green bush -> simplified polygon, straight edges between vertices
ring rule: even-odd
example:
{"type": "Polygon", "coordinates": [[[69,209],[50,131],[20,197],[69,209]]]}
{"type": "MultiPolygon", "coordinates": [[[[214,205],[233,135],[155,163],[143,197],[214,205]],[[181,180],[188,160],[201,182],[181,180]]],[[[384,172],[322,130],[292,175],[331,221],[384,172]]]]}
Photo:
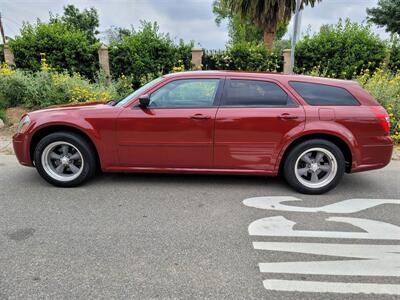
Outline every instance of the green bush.
{"type": "Polygon", "coordinates": [[[22,27],[20,35],[9,41],[9,44],[14,54],[16,66],[23,69],[33,71],[39,71],[41,66],[41,58],[45,55],[48,63],[56,70],[60,72],[67,70],[71,74],[76,72],[88,78],[93,79],[96,75],[97,70],[99,69],[97,51],[100,44],[92,44],[83,32],[72,28],[66,24],[59,22],[47,24],[38,21],[33,25],[28,23],[22,27]]]}
{"type": "Polygon", "coordinates": [[[46,107],[52,105],[96,101],[106,101],[114,99],[118,99],[133,91],[129,78],[124,77],[114,80],[110,83],[107,83],[104,74],[99,74],[94,82],[92,82],[76,73],[71,75],[66,72],[60,73],[53,70],[49,71],[44,69],[34,73],[21,70],[12,70],[7,65],[3,65],[0,69],[0,108],[4,108],[16,106],[24,106],[30,108],[46,107]]]}
{"type": "Polygon", "coordinates": [[[397,72],[400,71],[400,42],[397,36],[394,36],[391,42],[390,49],[390,56],[388,64],[388,68],[392,70],[393,72],[397,72]]]}
{"type": "Polygon", "coordinates": [[[4,109],[0,108],[0,119],[3,120],[4,124],[6,121],[6,114],[4,109]]]}
{"type": "Polygon", "coordinates": [[[203,57],[203,64],[205,69],[212,70],[231,70],[254,71],[281,71],[283,63],[281,51],[276,49],[272,51],[267,50],[263,44],[245,43],[238,43],[228,48],[224,51],[207,51],[203,57]]]}
{"type": "Polygon", "coordinates": [[[344,22],[340,21],[335,25],[328,25],[322,26],[319,32],[312,36],[308,35],[297,43],[296,48],[295,69],[296,73],[309,73],[317,71],[320,75],[339,78],[349,79],[361,73],[361,71],[368,68],[372,71],[378,67],[384,62],[387,52],[387,48],[385,42],[379,39],[379,37],[371,32],[369,25],[362,25],[355,23],[351,23],[348,19],[344,22]]]}
{"type": "Polygon", "coordinates": [[[144,81],[172,71],[174,67],[180,64],[184,64],[185,69],[190,69],[191,65],[191,53],[192,43],[186,44],[182,41],[177,44],[175,44],[168,34],[159,33],[159,28],[156,23],[142,22],[138,32],[134,29],[130,30],[125,30],[123,35],[120,38],[112,40],[109,47],[110,63],[113,76],[118,77],[125,73],[131,76],[134,86],[137,87],[144,81]]]}
{"type": "Polygon", "coordinates": [[[27,86],[28,80],[26,80],[25,75],[21,72],[14,72],[10,75],[0,75],[0,107],[6,108],[21,105],[27,97],[27,86]]]}

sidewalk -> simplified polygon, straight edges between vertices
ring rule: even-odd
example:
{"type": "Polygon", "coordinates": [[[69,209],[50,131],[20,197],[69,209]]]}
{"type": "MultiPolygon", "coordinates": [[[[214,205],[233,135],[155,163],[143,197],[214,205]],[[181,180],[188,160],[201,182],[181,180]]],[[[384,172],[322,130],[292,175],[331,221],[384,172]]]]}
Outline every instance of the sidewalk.
{"type": "Polygon", "coordinates": [[[5,154],[7,155],[14,154],[11,137],[12,137],[13,132],[12,131],[10,128],[5,128],[7,129],[0,129],[0,154],[5,154]]]}

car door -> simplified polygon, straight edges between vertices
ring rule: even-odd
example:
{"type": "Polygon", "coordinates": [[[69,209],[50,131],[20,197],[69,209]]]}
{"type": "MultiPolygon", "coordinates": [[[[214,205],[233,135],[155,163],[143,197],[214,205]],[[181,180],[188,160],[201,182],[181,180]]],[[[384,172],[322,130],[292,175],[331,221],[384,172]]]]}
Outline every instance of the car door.
{"type": "Polygon", "coordinates": [[[117,122],[117,134],[119,161],[122,166],[135,167],[176,168],[211,168],[213,157],[213,128],[217,109],[216,100],[221,91],[220,86],[221,80],[217,78],[190,78],[188,79],[175,79],[168,81],[150,95],[150,103],[148,107],[143,109],[135,105],[126,108],[120,115],[117,122]]]}
{"type": "Polygon", "coordinates": [[[293,100],[278,82],[257,79],[239,78],[231,78],[226,80],[220,106],[215,120],[215,149],[214,162],[215,168],[226,169],[236,169],[272,171],[278,154],[287,136],[303,130],[304,126],[305,114],[303,108],[293,100]]]}

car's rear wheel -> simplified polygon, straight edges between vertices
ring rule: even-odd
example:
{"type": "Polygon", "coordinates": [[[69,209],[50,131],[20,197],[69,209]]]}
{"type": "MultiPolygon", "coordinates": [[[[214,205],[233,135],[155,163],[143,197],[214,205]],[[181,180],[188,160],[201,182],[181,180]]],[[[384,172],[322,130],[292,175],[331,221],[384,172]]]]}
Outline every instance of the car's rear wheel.
{"type": "Polygon", "coordinates": [[[54,185],[62,187],[72,187],[80,185],[94,175],[96,168],[96,162],[92,145],[84,138],[77,134],[69,132],[58,132],[47,135],[40,140],[35,149],[34,154],[35,166],[39,173],[45,180],[54,185]]]}
{"type": "Polygon", "coordinates": [[[320,139],[315,139],[303,142],[295,146],[288,154],[284,163],[284,175],[288,183],[295,189],[300,192],[310,194],[322,194],[334,188],[342,178],[345,171],[345,159],[343,154],[339,148],[333,143],[329,141],[320,139]]]}

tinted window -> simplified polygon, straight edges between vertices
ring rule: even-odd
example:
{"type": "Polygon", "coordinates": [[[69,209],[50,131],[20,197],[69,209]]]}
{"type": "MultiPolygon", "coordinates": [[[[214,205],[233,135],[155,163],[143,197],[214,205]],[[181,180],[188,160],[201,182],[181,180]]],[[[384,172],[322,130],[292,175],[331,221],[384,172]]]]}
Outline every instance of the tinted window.
{"type": "Polygon", "coordinates": [[[324,106],[354,106],[359,105],[358,101],[346,90],[343,88],[337,87],[321,84],[298,82],[290,82],[289,84],[296,90],[307,103],[311,105],[324,106]]]}
{"type": "Polygon", "coordinates": [[[208,107],[213,105],[219,83],[219,79],[186,79],[182,80],[177,80],[169,83],[163,86],[152,94],[150,98],[150,107],[166,107],[170,108],[177,107],[208,107]]]}
{"type": "Polygon", "coordinates": [[[225,106],[285,106],[289,104],[295,105],[289,98],[287,94],[276,84],[271,82],[252,80],[227,80],[222,105],[225,106]]]}

